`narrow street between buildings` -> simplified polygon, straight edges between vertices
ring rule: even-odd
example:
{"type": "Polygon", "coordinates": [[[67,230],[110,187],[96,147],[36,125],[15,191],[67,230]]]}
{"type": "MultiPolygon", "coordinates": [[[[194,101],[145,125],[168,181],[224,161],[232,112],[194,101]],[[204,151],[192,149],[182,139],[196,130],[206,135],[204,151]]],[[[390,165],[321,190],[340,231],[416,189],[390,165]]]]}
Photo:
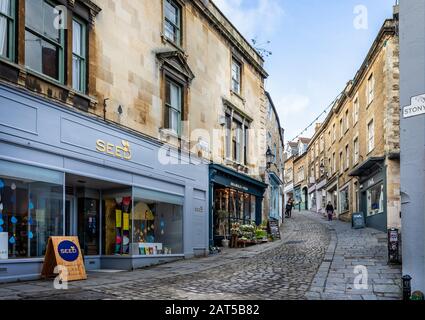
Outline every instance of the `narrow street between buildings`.
{"type": "Polygon", "coordinates": [[[352,230],[350,225],[339,221],[327,222],[319,215],[308,212],[295,212],[292,218],[287,220],[282,228],[283,236],[281,241],[242,249],[228,249],[220,254],[207,257],[180,261],[130,272],[120,272],[104,270],[100,272],[90,272],[88,280],[70,283],[68,290],[57,290],[53,288],[53,281],[36,281],[6,284],[0,285],[0,299],[72,299],[153,300],[157,299],[188,300],[223,300],[276,299],[289,300],[312,299],[399,299],[401,295],[400,283],[401,271],[399,267],[388,266],[386,262],[386,235],[373,229],[352,230]],[[366,266],[368,273],[368,289],[356,290],[354,286],[354,268],[358,265],[366,266]]]}

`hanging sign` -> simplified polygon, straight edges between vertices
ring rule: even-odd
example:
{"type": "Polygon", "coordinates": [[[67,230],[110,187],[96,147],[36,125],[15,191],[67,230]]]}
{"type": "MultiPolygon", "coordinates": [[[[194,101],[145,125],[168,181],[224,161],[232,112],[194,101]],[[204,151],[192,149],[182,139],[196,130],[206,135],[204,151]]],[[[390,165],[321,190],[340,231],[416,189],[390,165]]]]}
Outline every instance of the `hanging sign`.
{"type": "Polygon", "coordinates": [[[87,278],[83,259],[79,243],[78,237],[50,237],[48,241],[44,262],[42,272],[42,277],[47,278],[56,276],[54,270],[56,266],[62,266],[66,268],[67,273],[66,280],[69,281],[86,280],[87,278]]]}
{"type": "Polygon", "coordinates": [[[404,118],[408,118],[425,114],[425,94],[417,96],[411,98],[411,105],[403,108],[403,116],[404,118]]]}
{"type": "Polygon", "coordinates": [[[4,260],[8,259],[8,233],[6,232],[0,232],[0,260],[4,260]]]}

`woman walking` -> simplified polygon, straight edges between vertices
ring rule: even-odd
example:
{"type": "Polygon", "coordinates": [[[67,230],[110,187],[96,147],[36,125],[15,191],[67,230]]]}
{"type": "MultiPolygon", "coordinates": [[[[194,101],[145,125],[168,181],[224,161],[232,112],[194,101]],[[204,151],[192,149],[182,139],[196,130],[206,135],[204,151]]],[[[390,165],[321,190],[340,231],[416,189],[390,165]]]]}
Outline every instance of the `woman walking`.
{"type": "Polygon", "coordinates": [[[333,221],[334,209],[334,208],[331,202],[329,200],[327,207],[326,205],[326,210],[328,217],[328,221],[333,221]]]}
{"type": "Polygon", "coordinates": [[[292,198],[290,198],[287,203],[286,206],[286,210],[285,214],[287,218],[291,218],[293,205],[293,201],[292,198]]]}

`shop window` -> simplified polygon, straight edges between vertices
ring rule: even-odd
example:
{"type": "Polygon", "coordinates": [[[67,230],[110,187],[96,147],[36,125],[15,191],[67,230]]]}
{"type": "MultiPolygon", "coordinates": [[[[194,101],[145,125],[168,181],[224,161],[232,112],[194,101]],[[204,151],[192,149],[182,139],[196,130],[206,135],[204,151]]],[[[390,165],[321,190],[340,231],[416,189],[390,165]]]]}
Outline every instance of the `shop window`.
{"type": "Polygon", "coordinates": [[[0,246],[8,249],[8,255],[10,259],[17,258],[22,258],[43,257],[45,253],[47,243],[49,236],[63,236],[63,198],[64,194],[63,179],[63,173],[5,161],[0,161],[0,214],[0,233],[7,233],[7,243],[2,243],[0,246]]]}
{"type": "Polygon", "coordinates": [[[347,186],[347,188],[341,191],[340,194],[340,205],[341,213],[343,213],[349,211],[349,189],[347,186]]]}
{"type": "Polygon", "coordinates": [[[229,236],[230,232],[231,223],[250,224],[255,221],[255,207],[256,205],[255,196],[242,192],[227,188],[216,188],[214,192],[214,236],[229,236]],[[228,218],[225,219],[221,218],[224,216],[228,218]]]}
{"type": "Polygon", "coordinates": [[[118,190],[106,192],[103,192],[104,223],[103,234],[103,254],[108,255],[126,255],[130,254],[131,230],[132,232],[131,218],[133,201],[132,203],[132,192],[130,188],[126,190],[118,190]]]}
{"type": "Polygon", "coordinates": [[[134,211],[132,225],[134,226],[132,252],[133,255],[160,255],[183,254],[183,208],[184,198],[180,197],[138,188],[134,188],[134,211]]]}
{"type": "Polygon", "coordinates": [[[383,184],[381,184],[369,189],[367,192],[367,216],[371,216],[385,212],[384,211],[384,188],[383,184]]]}
{"type": "Polygon", "coordinates": [[[26,0],[25,33],[25,62],[27,67],[33,70],[58,81],[64,83],[64,44],[65,46],[64,30],[55,27],[55,19],[57,19],[57,11],[54,5],[48,1],[44,0],[26,0]]]}
{"type": "Polygon", "coordinates": [[[0,57],[10,60],[14,61],[15,43],[15,17],[16,13],[15,4],[16,6],[15,0],[0,0],[0,57]]]}

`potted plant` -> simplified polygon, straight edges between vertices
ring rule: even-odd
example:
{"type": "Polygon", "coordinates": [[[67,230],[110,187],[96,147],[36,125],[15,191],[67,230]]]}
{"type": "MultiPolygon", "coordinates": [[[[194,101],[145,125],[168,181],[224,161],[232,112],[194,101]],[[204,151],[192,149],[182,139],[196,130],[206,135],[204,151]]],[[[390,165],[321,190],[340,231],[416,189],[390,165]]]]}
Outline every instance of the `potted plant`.
{"type": "Polygon", "coordinates": [[[230,240],[227,237],[227,229],[229,214],[230,213],[224,210],[219,210],[217,213],[220,223],[223,232],[224,238],[222,241],[222,246],[228,249],[230,240]]]}

